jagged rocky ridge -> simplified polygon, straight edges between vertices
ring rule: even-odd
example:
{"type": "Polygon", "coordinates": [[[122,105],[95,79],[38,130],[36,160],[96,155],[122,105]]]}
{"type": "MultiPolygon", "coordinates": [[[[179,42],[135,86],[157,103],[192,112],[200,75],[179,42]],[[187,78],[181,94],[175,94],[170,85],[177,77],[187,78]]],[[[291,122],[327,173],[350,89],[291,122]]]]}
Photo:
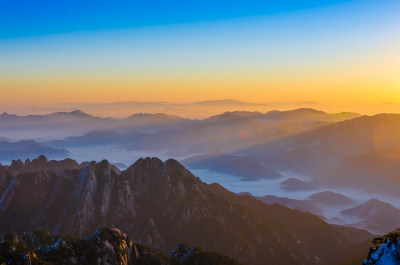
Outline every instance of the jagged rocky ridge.
{"type": "Polygon", "coordinates": [[[45,231],[39,231],[24,233],[20,236],[16,234],[6,234],[0,237],[0,264],[30,265],[35,264],[51,264],[55,265],[74,264],[139,265],[182,265],[197,264],[220,265],[240,265],[238,262],[220,253],[208,252],[204,252],[196,248],[189,248],[182,244],[178,245],[171,253],[168,257],[160,253],[155,252],[144,246],[137,244],[128,236],[116,228],[110,227],[99,228],[93,235],[83,239],[69,235],[60,235],[54,236],[45,231]]]}
{"type": "Polygon", "coordinates": [[[373,241],[373,246],[370,247],[370,251],[367,259],[363,263],[363,265],[396,265],[400,264],[400,228],[396,230],[389,233],[382,237],[375,238],[373,241]]]}
{"type": "Polygon", "coordinates": [[[332,264],[340,259],[340,254],[369,238],[370,234],[361,230],[330,225],[313,215],[296,211],[277,205],[267,205],[250,196],[237,196],[217,184],[208,185],[202,182],[176,161],[171,159],[164,162],[156,158],[140,159],[126,170],[122,172],[106,161],[78,164],[72,160],[56,161],[48,161],[44,156],[32,161],[15,162],[8,166],[0,166],[0,232],[19,232],[41,230],[47,230],[54,234],[67,233],[79,236],[87,236],[95,232],[98,227],[111,225],[120,228],[139,242],[164,253],[168,252],[181,242],[208,250],[222,252],[248,265],[269,264],[281,265],[286,264],[332,264]]]}

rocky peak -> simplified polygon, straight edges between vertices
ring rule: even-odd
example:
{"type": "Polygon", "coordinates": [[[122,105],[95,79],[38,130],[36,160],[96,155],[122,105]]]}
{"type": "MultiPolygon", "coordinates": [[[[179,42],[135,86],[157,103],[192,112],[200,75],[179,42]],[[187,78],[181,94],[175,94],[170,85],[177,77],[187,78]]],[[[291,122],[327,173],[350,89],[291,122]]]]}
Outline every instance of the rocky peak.
{"type": "MultiPolygon", "coordinates": [[[[86,259],[89,257],[97,257],[96,261],[97,260],[101,260],[105,264],[134,264],[134,260],[139,259],[139,252],[136,246],[133,242],[130,237],[123,233],[119,229],[112,227],[105,227],[97,230],[95,234],[85,239],[88,246],[88,251],[86,254],[86,259]]],[[[89,260],[85,260],[86,265],[89,260]]]]}
{"type": "MultiPolygon", "coordinates": [[[[191,245],[206,247],[210,250],[226,253],[247,264],[327,264],[333,253],[337,253],[355,245],[341,231],[325,223],[315,216],[298,212],[279,206],[269,206],[251,197],[235,195],[217,184],[209,185],[202,182],[175,160],[170,159],[164,162],[157,158],[145,158],[137,161],[119,175],[108,161],[91,162],[72,170],[68,169],[59,174],[54,171],[32,172],[7,176],[0,171],[0,232],[15,231],[21,233],[25,231],[46,229],[53,233],[67,233],[83,236],[94,235],[84,240],[70,237],[53,238],[37,254],[52,263],[51,259],[66,257],[65,264],[87,264],[84,259],[103,253],[101,259],[108,260],[119,260],[121,264],[129,263],[130,255],[137,256],[130,239],[124,236],[113,228],[104,228],[95,232],[98,227],[117,226],[140,242],[165,253],[175,247],[178,242],[184,242],[191,245]],[[112,246],[115,242],[123,244],[119,250],[112,246]],[[85,249],[89,242],[95,249],[85,249]],[[336,239],[340,244],[335,241],[326,240],[327,237],[336,239]],[[299,241],[304,248],[299,249],[299,241]],[[320,248],[323,243],[326,247],[320,248]]],[[[197,264],[188,262],[193,258],[202,256],[195,254],[182,264],[197,264]]],[[[47,239],[46,234],[37,234],[35,238],[47,239]]],[[[176,253],[186,253],[186,249],[181,246],[176,253]]],[[[51,161],[46,162],[47,169],[51,168],[51,161]]],[[[210,264],[205,261],[198,264],[210,264]]],[[[100,264],[94,260],[92,264],[100,264]]]]}
{"type": "Polygon", "coordinates": [[[12,160],[10,167],[13,170],[20,170],[24,168],[24,163],[19,159],[17,160],[12,160]]]}
{"type": "Polygon", "coordinates": [[[24,163],[20,160],[12,160],[11,165],[7,167],[14,174],[26,172],[33,172],[52,171],[58,174],[66,170],[72,170],[82,168],[76,161],[69,158],[60,161],[52,160],[49,161],[43,154],[37,158],[31,161],[27,158],[24,163]]]}
{"type": "Polygon", "coordinates": [[[148,183],[153,185],[157,183],[160,184],[171,184],[175,185],[184,180],[191,182],[196,178],[182,165],[177,161],[173,159],[168,159],[165,163],[157,158],[152,158],[149,157],[145,158],[141,158],[137,161],[125,171],[123,171],[121,175],[129,179],[133,183],[140,186],[140,185],[148,183]]]}
{"type": "Polygon", "coordinates": [[[148,172],[160,171],[164,163],[159,159],[154,157],[148,157],[144,158],[139,158],[134,164],[127,168],[129,169],[125,170],[130,173],[143,172],[145,171],[148,172]]]}

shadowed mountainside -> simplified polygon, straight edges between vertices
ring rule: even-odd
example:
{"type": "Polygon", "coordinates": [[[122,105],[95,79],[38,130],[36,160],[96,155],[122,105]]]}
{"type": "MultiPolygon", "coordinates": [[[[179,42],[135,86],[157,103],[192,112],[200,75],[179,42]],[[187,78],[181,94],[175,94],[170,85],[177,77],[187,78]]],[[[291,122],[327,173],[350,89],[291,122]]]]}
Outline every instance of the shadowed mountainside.
{"type": "Polygon", "coordinates": [[[256,157],[274,171],[288,170],[312,177],[314,185],[321,186],[355,188],[361,190],[388,193],[394,196],[398,196],[398,190],[400,186],[399,170],[400,150],[400,137],[397,132],[400,125],[400,115],[394,114],[381,114],[373,116],[364,116],[316,128],[308,131],[261,144],[251,148],[241,150],[241,154],[256,157]]]}
{"type": "Polygon", "coordinates": [[[54,233],[71,233],[77,235],[88,235],[94,232],[98,226],[114,225],[122,229],[139,242],[148,245],[157,250],[167,252],[181,241],[208,250],[222,252],[246,264],[332,264],[340,258],[340,254],[369,238],[370,234],[361,230],[330,225],[313,215],[303,213],[277,205],[267,205],[249,196],[238,196],[226,190],[217,184],[208,185],[202,182],[175,160],[169,160],[164,163],[156,158],[140,159],[125,171],[121,172],[106,161],[78,165],[74,163],[73,169],[62,170],[62,161],[52,167],[45,166],[50,162],[43,157],[31,162],[43,165],[35,173],[31,168],[28,172],[24,165],[0,166],[0,224],[1,232],[22,232],[28,230],[46,229],[54,233]]]}

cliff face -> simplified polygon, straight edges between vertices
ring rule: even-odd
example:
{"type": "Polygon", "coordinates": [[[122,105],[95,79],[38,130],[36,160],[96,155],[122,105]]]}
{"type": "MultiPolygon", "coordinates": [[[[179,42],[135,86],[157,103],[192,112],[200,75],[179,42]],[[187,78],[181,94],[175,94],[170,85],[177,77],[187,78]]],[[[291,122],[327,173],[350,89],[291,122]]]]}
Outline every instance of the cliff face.
{"type": "Polygon", "coordinates": [[[112,226],[120,228],[139,242],[166,253],[181,242],[211,250],[225,253],[246,264],[331,264],[340,257],[334,253],[341,253],[367,239],[371,235],[352,229],[345,229],[329,225],[317,217],[276,205],[267,205],[249,196],[238,196],[226,190],[217,184],[206,185],[176,161],[171,159],[164,162],[156,158],[140,159],[125,171],[121,172],[105,160],[99,163],[93,162],[79,165],[70,161],[57,163],[41,157],[39,161],[29,162],[41,164],[37,168],[31,167],[27,170],[25,165],[0,166],[0,232],[19,232],[43,229],[56,233],[66,233],[86,236],[95,232],[97,227],[112,226]]]}

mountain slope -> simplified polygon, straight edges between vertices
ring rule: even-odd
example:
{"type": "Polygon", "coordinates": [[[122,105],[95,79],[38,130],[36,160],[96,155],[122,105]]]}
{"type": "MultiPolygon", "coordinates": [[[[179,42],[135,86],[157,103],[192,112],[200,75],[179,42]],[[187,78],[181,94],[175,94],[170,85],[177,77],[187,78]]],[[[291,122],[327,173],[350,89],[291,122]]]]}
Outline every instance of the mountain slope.
{"type": "Polygon", "coordinates": [[[223,173],[239,176],[247,180],[252,180],[264,178],[268,178],[273,179],[281,177],[279,173],[274,172],[269,169],[257,160],[255,158],[244,156],[238,156],[227,154],[220,152],[216,151],[211,153],[197,156],[193,156],[182,161],[183,164],[190,168],[201,169],[209,169],[207,170],[223,173]]]}
{"type": "Polygon", "coordinates": [[[81,167],[59,173],[42,167],[37,172],[21,173],[16,168],[4,166],[0,168],[1,175],[0,182],[0,226],[1,232],[47,229],[53,233],[70,233],[78,235],[88,235],[94,232],[98,226],[114,225],[122,229],[139,242],[165,252],[169,251],[180,241],[209,250],[225,253],[246,264],[273,264],[277,265],[292,264],[332,264],[340,258],[338,254],[370,237],[370,233],[330,225],[313,215],[303,213],[277,205],[267,205],[250,196],[238,196],[226,190],[218,184],[207,185],[194,176],[175,160],[168,160],[164,163],[156,158],[140,159],[126,170],[121,173],[106,161],[90,163],[81,167]]]}
{"type": "Polygon", "coordinates": [[[312,185],[305,181],[295,178],[290,178],[286,180],[281,182],[281,188],[287,191],[299,191],[312,190],[316,188],[312,186],[312,185]]]}
{"type": "Polygon", "coordinates": [[[322,211],[318,207],[314,205],[314,203],[308,200],[301,200],[293,199],[285,197],[281,197],[270,195],[264,195],[266,196],[258,197],[254,197],[265,203],[270,205],[275,204],[279,204],[289,208],[298,210],[302,212],[307,212],[312,213],[316,215],[320,215],[322,211]]]}
{"type": "Polygon", "coordinates": [[[400,147],[400,139],[395,132],[400,124],[400,115],[394,114],[380,114],[373,116],[364,116],[323,126],[298,134],[281,139],[243,151],[246,154],[262,158],[266,162],[272,164],[279,168],[288,169],[288,164],[290,165],[290,169],[295,170],[309,171],[317,167],[322,166],[343,157],[375,151],[384,151],[389,147],[400,147]]]}
{"type": "Polygon", "coordinates": [[[371,199],[364,203],[355,207],[342,211],[341,214],[346,217],[350,217],[354,219],[355,224],[359,223],[358,227],[372,231],[378,234],[382,234],[392,230],[400,226],[400,210],[394,207],[390,204],[385,202],[380,201],[376,199],[371,199]]]}
{"type": "Polygon", "coordinates": [[[354,203],[355,202],[351,199],[339,193],[337,193],[330,191],[323,191],[311,195],[307,198],[310,200],[315,203],[325,205],[335,206],[342,205],[346,205],[354,203]]]}

